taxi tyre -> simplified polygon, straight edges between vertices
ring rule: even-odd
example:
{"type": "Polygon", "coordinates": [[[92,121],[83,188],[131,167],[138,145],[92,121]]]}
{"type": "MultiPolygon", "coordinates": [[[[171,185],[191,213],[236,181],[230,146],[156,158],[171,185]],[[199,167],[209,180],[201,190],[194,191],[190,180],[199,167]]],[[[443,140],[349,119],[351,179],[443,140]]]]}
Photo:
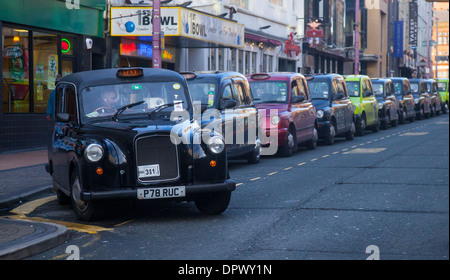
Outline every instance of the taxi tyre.
{"type": "Polygon", "coordinates": [[[224,192],[216,192],[204,195],[200,198],[194,201],[197,208],[201,213],[208,215],[218,215],[224,212],[228,208],[231,198],[231,191],[226,191],[224,192]]]}
{"type": "Polygon", "coordinates": [[[70,198],[70,197],[66,195],[66,194],[56,187],[55,180],[54,181],[54,177],[52,174],[52,179],[53,189],[55,190],[57,198],[57,201],[59,205],[68,205],[71,203],[70,198]]]}
{"type": "Polygon", "coordinates": [[[74,168],[71,174],[70,187],[70,200],[75,213],[78,219],[85,221],[94,221],[98,220],[102,218],[104,214],[104,210],[102,206],[103,201],[96,201],[92,200],[88,201],[82,201],[81,198],[82,187],[79,173],[77,168],[74,168]]]}
{"type": "Polygon", "coordinates": [[[448,104],[445,102],[444,101],[441,105],[441,110],[443,114],[446,114],[448,110],[448,104]]]}
{"type": "Polygon", "coordinates": [[[335,126],[336,128],[335,121],[333,120],[329,127],[330,131],[329,130],[329,135],[325,140],[325,144],[328,145],[333,145],[335,141],[336,131],[335,126]]]}
{"type": "Polygon", "coordinates": [[[363,114],[360,121],[360,124],[357,129],[357,136],[364,136],[365,132],[366,126],[365,114],[363,114]]]}
{"type": "Polygon", "coordinates": [[[314,128],[313,137],[313,138],[306,143],[306,145],[307,149],[312,150],[316,149],[317,145],[318,137],[318,132],[316,128],[314,128]]]}
{"type": "Polygon", "coordinates": [[[353,140],[355,136],[356,130],[356,125],[354,119],[352,122],[352,126],[350,130],[351,131],[346,132],[345,136],[347,140],[353,140]]]}
{"type": "Polygon", "coordinates": [[[378,120],[377,119],[376,123],[372,128],[372,132],[377,133],[375,132],[379,132],[380,126],[380,121],[378,120]]]}
{"type": "Polygon", "coordinates": [[[247,162],[250,164],[258,164],[260,162],[261,156],[260,154],[261,148],[257,149],[256,147],[252,152],[248,154],[247,158],[247,162]]]}
{"type": "Polygon", "coordinates": [[[398,125],[399,120],[398,117],[396,119],[391,121],[391,123],[390,123],[392,127],[397,127],[398,125]]]}
{"type": "Polygon", "coordinates": [[[398,113],[398,123],[403,124],[404,124],[407,118],[406,108],[402,108],[404,109],[400,109],[400,111],[398,113]]]}
{"type": "Polygon", "coordinates": [[[424,109],[422,105],[420,108],[420,110],[416,115],[416,119],[421,120],[424,118],[424,109]]]}
{"type": "Polygon", "coordinates": [[[382,121],[381,125],[381,129],[386,130],[389,128],[389,124],[391,123],[390,117],[390,113],[389,110],[386,114],[386,119],[382,121]]]}
{"type": "Polygon", "coordinates": [[[285,145],[279,147],[279,152],[282,157],[289,157],[293,155],[297,150],[298,145],[295,133],[296,130],[295,127],[291,126],[288,131],[288,134],[286,138],[286,142],[285,145]]]}

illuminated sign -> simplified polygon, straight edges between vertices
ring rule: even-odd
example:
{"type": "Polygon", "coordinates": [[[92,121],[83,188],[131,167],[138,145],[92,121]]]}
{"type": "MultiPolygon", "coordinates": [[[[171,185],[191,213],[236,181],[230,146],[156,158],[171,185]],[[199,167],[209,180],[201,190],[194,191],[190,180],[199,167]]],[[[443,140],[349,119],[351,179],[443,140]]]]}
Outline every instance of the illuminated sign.
{"type": "MultiPolygon", "coordinates": [[[[153,49],[152,44],[147,43],[138,41],[134,41],[126,39],[122,39],[119,49],[121,55],[129,56],[138,57],[149,59],[153,58],[153,49]]],[[[162,51],[162,59],[165,61],[175,63],[175,48],[167,46],[166,45],[166,49],[162,51]]]]}
{"type": "Polygon", "coordinates": [[[70,43],[68,39],[61,39],[61,50],[64,54],[65,53],[69,52],[71,47],[70,43]]]}
{"type": "Polygon", "coordinates": [[[129,69],[119,69],[116,74],[117,78],[132,78],[139,77],[143,76],[143,69],[141,68],[131,68],[129,69]]]}

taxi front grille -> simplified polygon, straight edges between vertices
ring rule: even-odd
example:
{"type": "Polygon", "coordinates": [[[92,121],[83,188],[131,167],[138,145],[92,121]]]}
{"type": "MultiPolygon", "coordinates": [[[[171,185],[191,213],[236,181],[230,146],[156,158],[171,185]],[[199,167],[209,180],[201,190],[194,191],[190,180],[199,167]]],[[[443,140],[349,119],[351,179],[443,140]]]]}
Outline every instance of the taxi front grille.
{"type": "Polygon", "coordinates": [[[139,182],[144,183],[156,183],[179,180],[178,156],[177,145],[173,144],[169,136],[163,135],[156,135],[154,136],[149,136],[138,138],[135,143],[136,156],[137,176],[139,182]]]}

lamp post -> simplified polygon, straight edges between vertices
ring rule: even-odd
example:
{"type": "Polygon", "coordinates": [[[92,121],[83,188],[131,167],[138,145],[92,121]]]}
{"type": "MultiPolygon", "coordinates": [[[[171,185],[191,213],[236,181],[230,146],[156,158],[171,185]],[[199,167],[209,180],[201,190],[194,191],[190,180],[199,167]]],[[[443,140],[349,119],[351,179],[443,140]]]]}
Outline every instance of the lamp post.
{"type": "Polygon", "coordinates": [[[357,75],[359,74],[359,48],[360,42],[359,44],[360,39],[359,35],[360,19],[360,5],[359,0],[355,0],[355,53],[354,70],[354,74],[357,75]]]}
{"type": "Polygon", "coordinates": [[[161,37],[161,0],[153,0],[153,13],[152,11],[153,19],[153,39],[152,43],[153,51],[153,68],[161,68],[161,51],[160,47],[161,37]]]}

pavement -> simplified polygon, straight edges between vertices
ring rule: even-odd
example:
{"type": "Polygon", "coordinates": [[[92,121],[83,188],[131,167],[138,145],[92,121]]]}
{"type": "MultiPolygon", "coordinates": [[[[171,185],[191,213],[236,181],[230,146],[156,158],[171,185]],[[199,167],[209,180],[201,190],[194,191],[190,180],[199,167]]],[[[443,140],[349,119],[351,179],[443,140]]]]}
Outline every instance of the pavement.
{"type": "Polygon", "coordinates": [[[35,254],[48,250],[61,244],[70,238],[70,233],[66,227],[51,223],[31,221],[24,215],[5,216],[13,209],[28,201],[43,195],[53,193],[51,176],[45,170],[45,166],[48,156],[46,147],[41,149],[0,153],[0,260],[14,260],[26,258],[35,254]]]}

